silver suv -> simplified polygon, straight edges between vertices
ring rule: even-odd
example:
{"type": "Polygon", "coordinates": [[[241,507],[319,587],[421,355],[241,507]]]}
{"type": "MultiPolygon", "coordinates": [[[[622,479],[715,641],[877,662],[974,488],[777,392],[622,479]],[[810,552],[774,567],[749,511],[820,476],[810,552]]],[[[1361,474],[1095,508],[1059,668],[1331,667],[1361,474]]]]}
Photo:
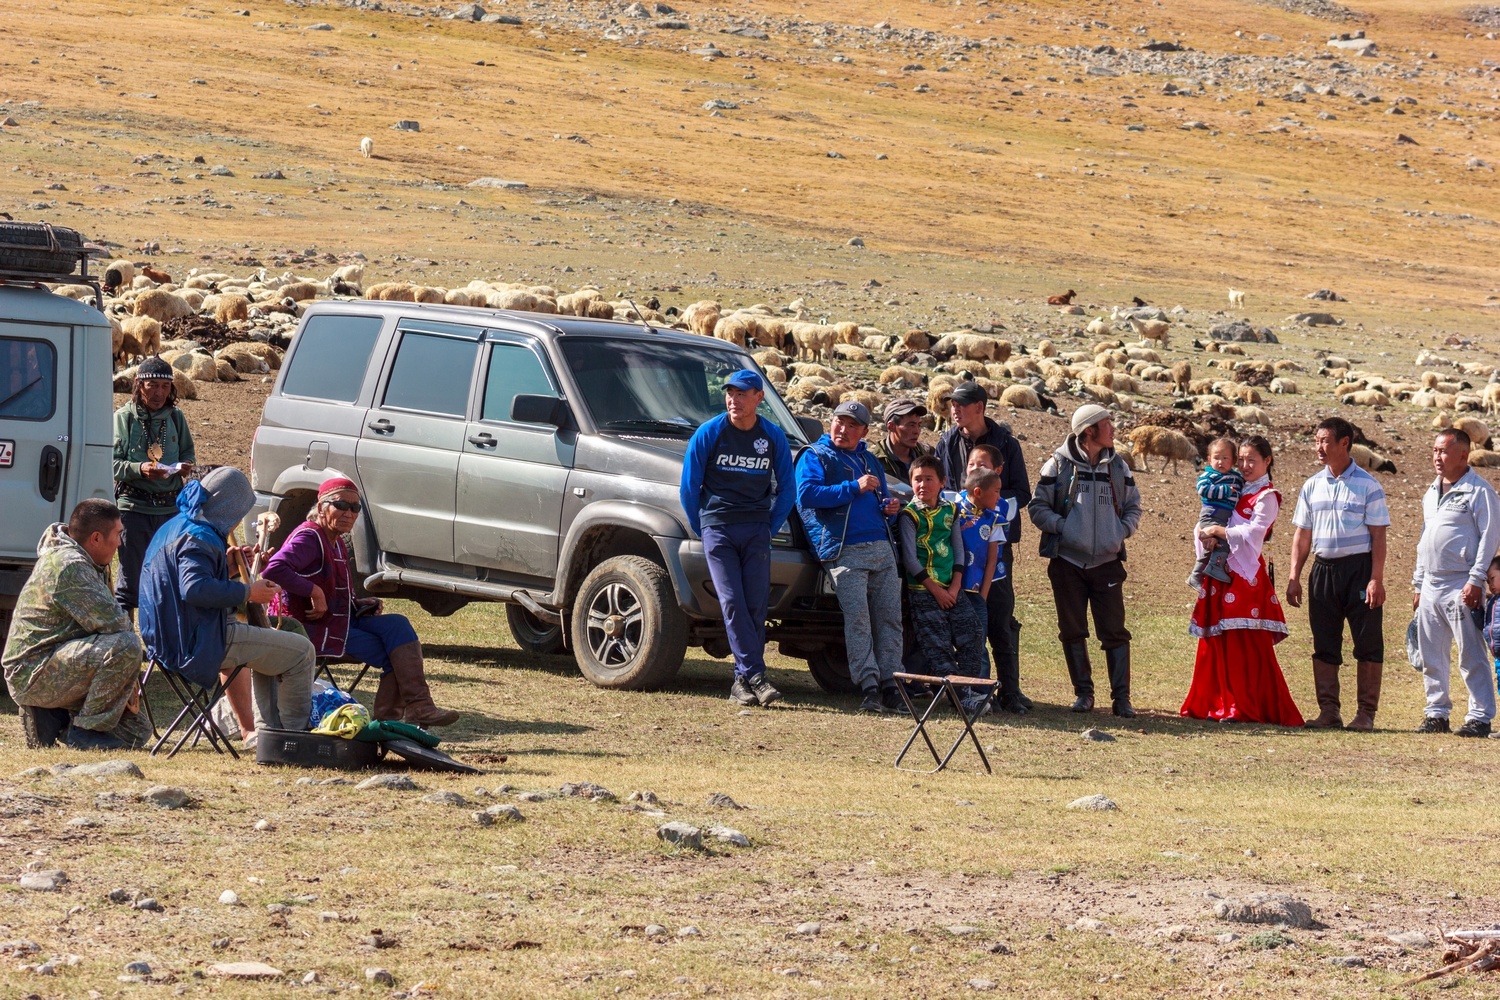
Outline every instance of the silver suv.
{"type": "MultiPolygon", "coordinates": [[[[678,486],[686,443],[697,426],[723,410],[723,378],[755,361],[733,344],[636,325],[558,316],[396,302],[352,301],[313,305],[301,321],[253,440],[250,475],[259,500],[246,523],[267,508],[280,514],[283,535],[305,518],[322,480],[341,474],[359,483],[365,507],[352,533],[354,559],[366,593],[411,598],[433,615],[449,615],[472,600],[505,601],[512,634],[521,648],[540,653],[572,652],[583,675],[601,687],[652,688],[673,678],[690,643],[720,657],[729,649],[703,551],[680,506],[678,486]]],[[[847,691],[841,616],[794,517],[774,542],[768,634],[786,654],[807,659],[821,687],[847,691]]],[[[779,397],[768,391],[762,413],[784,430],[794,448],[804,445],[817,422],[799,423],[779,397]]]]}

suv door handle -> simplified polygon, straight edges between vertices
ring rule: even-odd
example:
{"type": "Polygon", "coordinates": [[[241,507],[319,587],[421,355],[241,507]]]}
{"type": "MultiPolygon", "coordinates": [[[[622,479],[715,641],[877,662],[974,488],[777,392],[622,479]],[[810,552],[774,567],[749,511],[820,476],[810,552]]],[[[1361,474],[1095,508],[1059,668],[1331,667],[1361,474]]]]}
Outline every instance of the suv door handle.
{"type": "Polygon", "coordinates": [[[469,442],[479,448],[494,448],[497,443],[494,437],[488,433],[481,433],[467,437],[469,442]]]}
{"type": "Polygon", "coordinates": [[[38,484],[39,491],[48,504],[56,501],[62,482],[64,462],[62,452],[54,446],[50,445],[43,448],[40,462],[38,484]]]}
{"type": "Polygon", "coordinates": [[[378,434],[390,434],[394,433],[395,427],[389,420],[383,418],[381,419],[367,423],[367,427],[378,434]]]}

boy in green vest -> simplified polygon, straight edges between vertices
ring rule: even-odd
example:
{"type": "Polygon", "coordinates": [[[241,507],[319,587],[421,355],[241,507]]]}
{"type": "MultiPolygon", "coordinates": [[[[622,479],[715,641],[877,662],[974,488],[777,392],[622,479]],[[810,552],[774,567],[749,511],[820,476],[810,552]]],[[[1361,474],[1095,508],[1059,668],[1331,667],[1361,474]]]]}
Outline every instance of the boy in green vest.
{"type": "Polygon", "coordinates": [[[900,557],[910,597],[912,625],[918,645],[932,674],[980,677],[987,674],[983,645],[985,634],[971,604],[962,594],[965,551],[956,505],[941,498],[943,479],[941,462],[931,455],[914,458],[909,470],[915,498],[900,510],[897,523],[900,557]]]}

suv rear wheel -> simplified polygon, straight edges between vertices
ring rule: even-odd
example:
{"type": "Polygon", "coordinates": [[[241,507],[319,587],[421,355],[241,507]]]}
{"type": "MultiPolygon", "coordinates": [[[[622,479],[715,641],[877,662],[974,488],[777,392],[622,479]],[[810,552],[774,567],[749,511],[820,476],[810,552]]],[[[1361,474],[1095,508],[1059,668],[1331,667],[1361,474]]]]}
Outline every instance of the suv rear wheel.
{"type": "Polygon", "coordinates": [[[809,669],[815,681],[822,690],[828,693],[837,695],[854,693],[856,689],[849,672],[846,647],[841,643],[826,646],[807,657],[809,669]]]}
{"type": "Polygon", "coordinates": [[[518,647],[527,652],[543,655],[553,655],[565,652],[563,625],[549,623],[537,617],[519,604],[506,604],[506,615],[509,629],[518,647]]]}
{"type": "Polygon", "coordinates": [[[679,606],[665,568],[641,556],[617,556],[600,563],[585,578],[573,607],[571,627],[575,657],[583,675],[598,687],[644,690],[659,687],[671,680],[682,664],[687,642],[687,618],[679,606]]]}

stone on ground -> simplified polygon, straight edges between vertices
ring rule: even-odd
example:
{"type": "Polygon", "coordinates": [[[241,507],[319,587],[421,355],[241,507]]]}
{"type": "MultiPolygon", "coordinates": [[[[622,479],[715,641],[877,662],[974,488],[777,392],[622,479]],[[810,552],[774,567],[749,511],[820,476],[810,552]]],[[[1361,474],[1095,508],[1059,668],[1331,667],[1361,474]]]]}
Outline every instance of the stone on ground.
{"type": "Polygon", "coordinates": [[[1118,806],[1113,800],[1102,794],[1094,794],[1076,799],[1067,805],[1067,809],[1083,811],[1110,811],[1117,810],[1118,806]]]}
{"type": "Polygon", "coordinates": [[[1313,926],[1312,910],[1307,903],[1285,894],[1255,894],[1240,900],[1231,898],[1218,901],[1214,907],[1214,914],[1219,919],[1235,922],[1285,925],[1292,928],[1303,929],[1313,926]]]}

